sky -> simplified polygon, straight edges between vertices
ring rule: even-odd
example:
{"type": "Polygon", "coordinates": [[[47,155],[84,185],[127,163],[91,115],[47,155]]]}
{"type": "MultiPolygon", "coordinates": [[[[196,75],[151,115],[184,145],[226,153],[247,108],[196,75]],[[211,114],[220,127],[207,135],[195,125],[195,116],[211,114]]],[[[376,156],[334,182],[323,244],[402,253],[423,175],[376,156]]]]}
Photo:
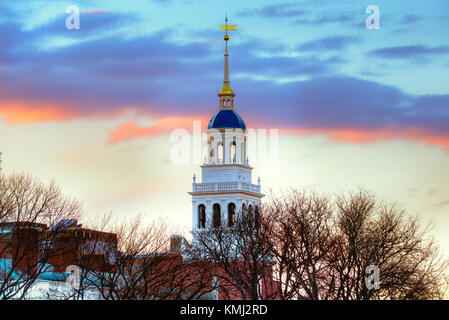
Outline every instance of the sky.
{"type": "Polygon", "coordinates": [[[222,85],[224,44],[222,27],[226,13],[230,24],[237,24],[237,31],[230,31],[229,56],[231,85],[235,93],[235,109],[256,136],[250,158],[254,182],[260,176],[263,193],[286,191],[293,188],[331,194],[366,189],[375,193],[379,200],[394,204],[434,226],[433,233],[449,257],[449,63],[449,4],[446,0],[346,1],[237,1],[141,0],[119,1],[105,0],[73,1],[3,0],[0,4],[0,146],[3,173],[28,172],[46,182],[53,179],[65,193],[83,202],[86,217],[94,217],[111,211],[117,216],[125,218],[141,213],[149,220],[163,216],[187,232],[191,226],[191,199],[192,175],[201,176],[199,151],[194,148],[194,125],[200,120],[203,130],[218,108],[218,93],[222,85]],[[173,133],[181,129],[190,135],[186,162],[178,163],[172,157],[179,143],[173,133]],[[80,29],[68,30],[66,10],[71,4],[80,8],[80,29]],[[368,4],[379,7],[379,29],[368,29],[365,24],[368,4]]]}

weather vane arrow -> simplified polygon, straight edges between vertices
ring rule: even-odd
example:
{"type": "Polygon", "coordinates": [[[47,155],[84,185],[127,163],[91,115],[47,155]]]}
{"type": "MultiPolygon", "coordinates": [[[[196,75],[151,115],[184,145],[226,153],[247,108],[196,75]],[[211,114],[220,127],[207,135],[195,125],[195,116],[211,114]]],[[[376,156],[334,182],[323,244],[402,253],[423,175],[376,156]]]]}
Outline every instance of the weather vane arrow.
{"type": "Polygon", "coordinates": [[[226,25],[219,28],[226,31],[227,31],[234,30],[232,31],[237,31],[237,29],[235,27],[238,25],[236,24],[234,25],[226,25]]]}

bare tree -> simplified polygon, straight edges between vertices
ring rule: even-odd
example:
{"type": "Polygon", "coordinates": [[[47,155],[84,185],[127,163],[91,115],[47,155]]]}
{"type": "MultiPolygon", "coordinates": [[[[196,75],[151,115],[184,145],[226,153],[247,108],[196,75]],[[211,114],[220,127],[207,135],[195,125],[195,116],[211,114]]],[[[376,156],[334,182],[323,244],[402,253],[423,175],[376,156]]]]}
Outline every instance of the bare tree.
{"type": "Polygon", "coordinates": [[[320,196],[315,193],[303,193],[293,190],[291,193],[278,198],[273,196],[271,201],[262,208],[266,223],[265,228],[272,228],[271,237],[265,240],[270,243],[271,249],[276,259],[276,271],[279,284],[279,294],[281,299],[328,299],[333,289],[333,280],[329,275],[328,263],[326,259],[332,247],[335,237],[331,226],[332,208],[329,199],[325,196],[320,196]]]}
{"type": "Polygon", "coordinates": [[[337,212],[336,226],[339,240],[335,248],[333,258],[330,262],[333,270],[339,277],[334,298],[339,299],[437,299],[442,297],[442,282],[447,265],[435,241],[429,234],[429,226],[421,226],[419,220],[415,217],[408,216],[394,205],[389,206],[377,201],[373,194],[365,191],[360,191],[354,194],[341,195],[336,199],[337,212]],[[380,271],[380,286],[378,290],[369,289],[366,284],[366,270],[367,266],[375,266],[380,271]]]}
{"type": "MultiPolygon", "coordinates": [[[[96,225],[95,230],[107,230],[117,236],[117,246],[109,246],[103,253],[104,260],[109,262],[107,269],[99,268],[98,264],[94,267],[94,260],[88,258],[83,261],[82,268],[88,271],[86,276],[88,281],[80,281],[90,287],[96,288],[100,293],[103,300],[137,300],[160,299],[192,299],[199,295],[204,287],[202,278],[196,275],[198,269],[184,263],[182,256],[177,252],[171,252],[170,247],[170,228],[166,222],[160,219],[145,225],[141,215],[132,220],[120,223],[110,224],[110,218],[103,219],[103,223],[96,225]]],[[[94,241],[93,246],[99,246],[94,241]]]]}
{"type": "Polygon", "coordinates": [[[288,196],[274,197],[264,208],[264,215],[273,217],[269,223],[273,236],[270,241],[276,260],[277,277],[280,283],[280,295],[282,299],[437,299],[442,297],[444,273],[447,268],[447,262],[443,258],[436,243],[430,235],[428,227],[422,227],[417,218],[408,216],[394,206],[389,206],[379,202],[372,194],[363,190],[352,194],[337,196],[335,202],[326,196],[320,196],[312,192],[300,192],[293,190],[288,196]],[[378,270],[380,278],[379,287],[367,285],[367,281],[371,275],[367,270],[378,270]]]}
{"type": "Polygon", "coordinates": [[[8,176],[0,174],[0,299],[24,299],[30,289],[34,285],[40,274],[47,272],[48,262],[53,253],[54,238],[46,236],[47,223],[51,225],[62,219],[68,219],[80,216],[82,212],[81,204],[77,201],[63,195],[60,189],[52,182],[46,185],[26,174],[13,174],[8,176]]]}
{"type": "Polygon", "coordinates": [[[237,223],[229,228],[221,226],[199,231],[194,234],[194,240],[190,254],[197,262],[198,267],[202,269],[203,277],[211,282],[210,290],[217,293],[221,299],[249,299],[253,300],[274,298],[277,293],[276,284],[271,280],[273,260],[270,248],[265,240],[272,237],[269,233],[272,229],[264,229],[264,217],[256,217],[248,212],[243,212],[238,215],[237,223]]]}
{"type": "Polygon", "coordinates": [[[205,298],[242,299],[442,299],[447,295],[447,263],[430,233],[430,227],[421,225],[417,218],[409,216],[393,205],[387,205],[377,200],[373,194],[363,191],[330,197],[311,192],[292,191],[279,197],[273,196],[262,208],[260,217],[248,212],[239,213],[235,225],[223,227],[220,221],[215,221],[214,227],[196,232],[191,246],[180,237],[169,238],[173,232],[162,219],[145,225],[142,216],[120,223],[114,222],[111,215],[105,215],[87,228],[82,228],[74,219],[79,218],[82,210],[79,202],[65,196],[53,182],[46,185],[26,174],[15,174],[8,176],[0,175],[0,299],[25,299],[30,290],[42,275],[52,272],[63,274],[67,265],[79,266],[79,286],[71,291],[47,292],[48,299],[82,299],[99,298],[109,300],[134,299],[200,299],[205,298]],[[373,270],[379,277],[379,283],[367,270],[373,270]]]}

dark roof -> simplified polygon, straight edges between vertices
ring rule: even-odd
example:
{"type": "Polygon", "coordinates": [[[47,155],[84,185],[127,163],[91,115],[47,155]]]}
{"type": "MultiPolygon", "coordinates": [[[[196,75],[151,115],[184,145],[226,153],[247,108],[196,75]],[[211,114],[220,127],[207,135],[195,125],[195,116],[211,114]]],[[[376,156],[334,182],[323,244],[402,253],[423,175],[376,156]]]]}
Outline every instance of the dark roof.
{"type": "Polygon", "coordinates": [[[63,219],[59,221],[56,224],[49,228],[50,231],[61,230],[65,230],[71,227],[79,227],[82,225],[77,225],[77,219],[63,219]]]}
{"type": "Polygon", "coordinates": [[[245,130],[246,128],[244,121],[242,119],[235,111],[231,110],[220,110],[213,116],[209,123],[208,128],[209,129],[232,128],[239,128],[245,130]]]}
{"type": "Polygon", "coordinates": [[[47,226],[47,225],[43,223],[39,223],[27,221],[8,221],[4,222],[0,222],[0,228],[5,227],[27,227],[41,227],[46,228],[47,226]]]}

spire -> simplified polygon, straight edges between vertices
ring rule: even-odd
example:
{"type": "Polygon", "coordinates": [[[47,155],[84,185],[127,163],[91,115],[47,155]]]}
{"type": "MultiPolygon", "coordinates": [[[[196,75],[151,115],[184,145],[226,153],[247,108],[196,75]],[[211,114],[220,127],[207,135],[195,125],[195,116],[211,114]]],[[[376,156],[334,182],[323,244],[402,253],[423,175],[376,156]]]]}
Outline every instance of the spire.
{"type": "Polygon", "coordinates": [[[224,75],[224,85],[228,85],[230,84],[229,77],[229,73],[228,56],[229,56],[227,48],[227,43],[229,39],[229,37],[227,34],[227,22],[228,20],[226,16],[225,21],[225,29],[226,27],[224,39],[225,41],[225,55],[224,53],[225,58],[224,75]]]}
{"type": "Polygon", "coordinates": [[[225,30],[225,34],[224,38],[225,42],[224,65],[224,77],[223,86],[220,91],[218,95],[220,98],[220,110],[233,110],[233,98],[235,95],[230,85],[229,74],[228,49],[227,44],[228,46],[229,37],[227,33],[228,30],[235,30],[236,32],[235,25],[228,25],[228,19],[226,16],[225,21],[225,25],[219,29],[225,30]]]}

